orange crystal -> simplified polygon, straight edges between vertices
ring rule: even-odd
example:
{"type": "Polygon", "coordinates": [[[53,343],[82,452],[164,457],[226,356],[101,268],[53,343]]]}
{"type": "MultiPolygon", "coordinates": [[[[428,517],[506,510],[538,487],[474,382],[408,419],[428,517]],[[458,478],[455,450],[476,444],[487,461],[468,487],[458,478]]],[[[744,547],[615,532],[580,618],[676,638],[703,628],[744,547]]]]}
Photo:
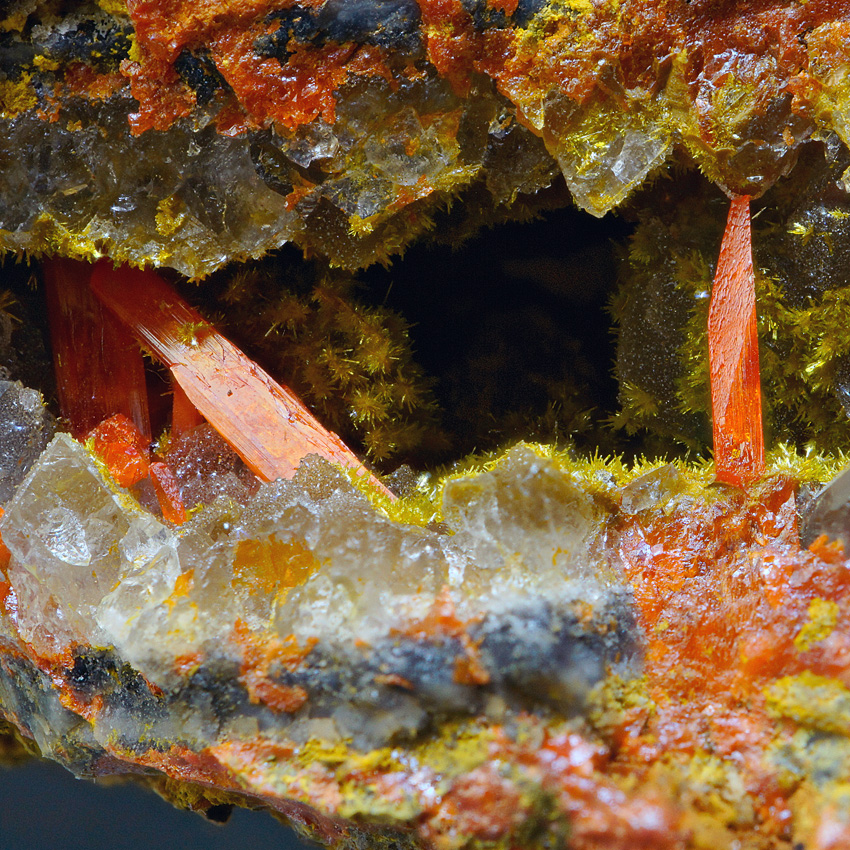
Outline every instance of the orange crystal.
{"type": "MultiPolygon", "coordinates": [[[[365,475],[370,475],[363,464],[338,436],[324,428],[290,389],[279,384],[211,325],[154,272],[123,267],[115,268],[106,260],[95,265],[91,281],[92,290],[142,344],[146,346],[167,366],[189,400],[233,448],[255,474],[266,481],[291,477],[304,457],[313,453],[365,475]]],[[[373,476],[371,481],[386,494],[392,494],[373,476]]]]}
{"type": "Polygon", "coordinates": [[[44,276],[59,403],[62,416],[69,421],[72,433],[78,437],[86,433],[113,414],[122,414],[134,423],[141,433],[149,437],[151,433],[143,359],[138,346],[114,318],[92,295],[88,284],[92,268],[89,264],[62,258],[53,258],[44,261],[44,276]]]}
{"type": "Polygon", "coordinates": [[[765,469],[754,277],[751,243],[749,196],[740,196],[732,200],[713,286],[708,324],[708,332],[716,477],[718,481],[742,487],[752,483],[762,475],[765,469]]]}
{"type": "Polygon", "coordinates": [[[186,521],[187,515],[181,496],[179,486],[173,472],[165,463],[158,461],[150,464],[150,477],[165,520],[178,525],[186,521]]]}
{"type": "Polygon", "coordinates": [[[150,470],[149,455],[149,441],[125,415],[117,414],[100,423],[87,435],[93,442],[94,451],[106,465],[115,481],[121,486],[129,488],[148,476],[150,470]]]}

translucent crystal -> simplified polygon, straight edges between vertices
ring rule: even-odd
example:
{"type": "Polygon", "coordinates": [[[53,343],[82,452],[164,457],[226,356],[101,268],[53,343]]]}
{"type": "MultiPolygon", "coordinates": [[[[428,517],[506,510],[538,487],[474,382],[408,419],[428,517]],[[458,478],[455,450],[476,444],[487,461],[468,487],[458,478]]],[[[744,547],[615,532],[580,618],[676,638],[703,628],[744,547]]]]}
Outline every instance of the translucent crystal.
{"type": "Polygon", "coordinates": [[[317,160],[329,160],[335,156],[339,149],[339,141],[334,134],[331,127],[321,119],[315,122],[298,128],[291,139],[283,146],[287,157],[303,168],[307,168],[317,160]]]}
{"type": "Polygon", "coordinates": [[[683,477],[676,467],[671,464],[667,464],[647,472],[633,480],[621,490],[621,509],[627,513],[635,513],[652,508],[663,507],[673,496],[682,491],[685,485],[683,477]]]}
{"type": "Polygon", "coordinates": [[[662,124],[657,125],[639,111],[629,112],[603,111],[583,113],[558,142],[554,151],[564,177],[577,204],[595,216],[601,217],[620,203],[637,187],[652,170],[664,163],[671,148],[670,136],[662,124]]]}
{"type": "Polygon", "coordinates": [[[498,598],[506,593],[538,592],[558,596],[570,580],[581,580],[583,591],[598,587],[597,582],[607,583],[616,579],[594,555],[594,545],[599,526],[599,510],[590,496],[550,461],[539,456],[530,449],[520,446],[510,451],[496,469],[476,476],[447,482],[443,499],[443,518],[453,531],[452,546],[466,553],[477,568],[476,591],[486,597],[498,598]]]}
{"type": "Polygon", "coordinates": [[[203,424],[177,437],[168,450],[168,463],[177,478],[184,504],[188,507],[198,504],[211,504],[218,496],[225,496],[243,504],[256,492],[259,482],[233,450],[209,424],[203,424]]]}
{"type": "Polygon", "coordinates": [[[366,634],[387,629],[387,611],[398,611],[420,594],[428,605],[442,586],[450,581],[445,537],[434,532],[394,523],[377,513],[340,473],[328,464],[314,457],[306,459],[293,480],[265,485],[243,515],[239,536],[273,535],[279,540],[302,540],[321,566],[304,584],[291,590],[277,612],[276,627],[283,634],[366,634]]]}
{"type": "Polygon", "coordinates": [[[809,545],[821,535],[827,535],[829,539],[841,541],[846,549],[850,544],[850,470],[844,470],[814,496],[805,507],[801,517],[800,537],[803,545],[809,545]]]}
{"type": "Polygon", "coordinates": [[[134,103],[130,98],[117,96],[95,107],[69,104],[64,120],[50,124],[34,114],[0,120],[0,193],[5,200],[0,216],[4,248],[27,250],[32,244],[36,222],[53,218],[59,231],[85,245],[104,240],[117,246],[113,257],[141,264],[153,262],[174,267],[191,277],[210,272],[234,256],[258,255],[288,239],[295,214],[287,209],[285,198],[268,188],[257,175],[244,141],[219,135],[212,126],[198,128],[181,123],[165,132],[133,137],[126,121],[134,103]],[[82,125],[72,133],[67,130],[68,122],[82,125]]]}
{"type": "Polygon", "coordinates": [[[46,410],[40,393],[35,390],[26,388],[18,382],[0,381],[0,504],[5,503],[12,495],[15,489],[50,440],[53,434],[53,419],[46,410]]]}
{"type": "MultiPolygon", "coordinates": [[[[100,603],[107,594],[127,595],[122,580],[132,577],[134,582],[171,542],[161,523],[137,505],[129,496],[109,485],[82,445],[61,433],[54,438],[8,504],[2,523],[3,541],[12,554],[12,567],[20,594],[28,596],[19,613],[19,628],[32,640],[36,634],[68,635],[69,630],[89,643],[110,645],[114,639],[98,625],[100,603]]],[[[169,580],[168,572],[162,571],[163,580],[169,580]]]]}
{"type": "MultiPolygon", "coordinates": [[[[51,653],[76,642],[111,648],[160,687],[173,687],[183,674],[180,658],[219,659],[241,664],[240,631],[336,648],[352,641],[383,641],[404,623],[425,622],[446,592],[455,591],[459,616],[481,620],[477,639],[494,669],[505,665],[506,683],[536,668],[551,692],[568,702],[598,678],[607,647],[587,652],[579,646],[583,628],[570,607],[579,599],[585,611],[613,606],[626,624],[628,604],[619,574],[601,554],[600,543],[602,510],[579,485],[553,463],[523,446],[511,451],[494,470],[448,483],[444,496],[444,517],[453,534],[397,523],[382,515],[336,467],[314,455],[305,459],[293,478],[262,485],[244,507],[223,493],[174,531],[106,481],[83,447],[65,434],[55,438],[9,504],[1,532],[13,556],[9,576],[23,604],[15,619],[21,636],[51,653]],[[562,683],[547,657],[563,652],[577,652],[562,683]],[[534,651],[521,653],[505,635],[514,630],[534,651]]],[[[433,660],[437,666],[419,684],[439,702],[465,702],[467,685],[453,681],[445,660],[433,660]]],[[[346,722],[353,729],[372,729],[378,706],[356,708],[346,722]]],[[[205,443],[193,462],[214,477],[220,462],[205,443]]],[[[388,647],[387,663],[417,680],[423,674],[388,647]]],[[[393,722],[408,712],[412,723],[424,722],[421,706],[414,700],[393,722]]],[[[434,652],[455,658],[451,644],[434,652]]]]}

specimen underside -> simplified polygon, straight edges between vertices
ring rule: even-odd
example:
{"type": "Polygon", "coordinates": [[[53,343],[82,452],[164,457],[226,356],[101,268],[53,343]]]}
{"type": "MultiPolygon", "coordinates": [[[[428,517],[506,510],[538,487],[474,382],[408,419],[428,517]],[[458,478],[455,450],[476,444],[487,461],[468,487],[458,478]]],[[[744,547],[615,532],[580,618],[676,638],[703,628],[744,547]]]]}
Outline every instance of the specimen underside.
{"type": "MultiPolygon", "coordinates": [[[[454,848],[735,848],[836,850],[850,845],[850,507],[842,452],[850,448],[850,195],[850,5],[842,0],[799,3],[660,0],[139,0],[84,3],[17,0],[4,6],[0,26],[0,249],[9,252],[0,307],[0,755],[23,748],[61,762],[79,776],[130,775],[178,805],[217,817],[230,805],[268,808],[326,846],[454,848]],[[605,408],[592,374],[527,373],[544,398],[534,415],[483,415],[494,379],[470,369],[457,409],[439,418],[440,387],[416,364],[407,321],[357,286],[357,269],[390,261],[418,239],[458,242],[483,227],[571,204],[596,217],[621,212],[631,234],[607,297],[616,328],[617,409],[605,408]],[[277,252],[292,242],[307,259],[277,252]],[[472,448],[501,447],[458,460],[472,448]]],[[[485,322],[489,305],[462,307],[462,295],[438,308],[485,322]]]]}

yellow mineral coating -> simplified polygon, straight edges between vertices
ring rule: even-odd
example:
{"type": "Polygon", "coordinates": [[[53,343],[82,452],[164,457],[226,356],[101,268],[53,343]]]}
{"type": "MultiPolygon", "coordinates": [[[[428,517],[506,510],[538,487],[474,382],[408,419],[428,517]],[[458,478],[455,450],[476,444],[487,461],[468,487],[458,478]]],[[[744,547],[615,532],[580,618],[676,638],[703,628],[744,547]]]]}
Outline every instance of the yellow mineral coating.
{"type": "Polygon", "coordinates": [[[647,717],[656,711],[655,704],[648,692],[646,676],[627,680],[616,674],[607,676],[591,692],[588,698],[588,716],[594,728],[604,734],[621,726],[625,718],[630,714],[639,714],[647,717]]]}
{"type": "MultiPolygon", "coordinates": [[[[455,463],[450,467],[426,476],[411,494],[393,501],[369,485],[368,480],[343,470],[349,479],[376,509],[393,521],[423,527],[443,521],[441,502],[445,485],[450,481],[473,478],[477,474],[491,471],[504,462],[508,451],[516,446],[524,446],[543,458],[553,461],[558,469],[570,474],[585,492],[603,499],[610,490],[600,475],[603,471],[615,487],[621,487],[658,468],[671,464],[682,477],[682,485],[687,493],[706,495],[706,488],[714,479],[714,464],[710,458],[690,462],[641,457],[628,464],[619,457],[579,457],[570,449],[565,449],[553,444],[519,442],[500,451],[475,454],[455,463]]],[[[798,452],[794,447],[780,443],[768,453],[768,467],[772,475],[787,475],[801,482],[820,482],[830,480],[850,463],[850,458],[838,451],[834,457],[826,457],[813,451],[798,452]]]]}
{"type": "Polygon", "coordinates": [[[792,719],[803,726],[821,731],[844,735],[850,734],[850,691],[841,681],[805,671],[799,675],[785,677],[764,689],[768,709],[773,715],[792,719]]]}
{"type": "Polygon", "coordinates": [[[839,612],[839,606],[835,601],[816,598],[811,601],[808,611],[808,620],[794,638],[795,647],[801,652],[805,652],[812,648],[815,644],[825,639],[832,633],[836,626],[839,612]]]}
{"type": "Polygon", "coordinates": [[[714,131],[718,146],[725,145],[732,151],[739,135],[739,129],[757,109],[759,92],[752,86],[737,80],[734,75],[729,73],[721,86],[712,93],[712,102],[715,107],[720,121],[716,122],[714,131]]]}
{"type": "Polygon", "coordinates": [[[172,196],[160,201],[157,205],[157,212],[155,216],[155,224],[158,233],[165,237],[169,237],[175,234],[182,226],[186,219],[186,214],[181,208],[182,204],[176,197],[172,196]]]}
{"type": "Polygon", "coordinates": [[[60,69],[60,64],[59,62],[41,54],[35,56],[33,59],[33,65],[38,69],[42,71],[54,71],[60,69]]]}
{"type": "Polygon", "coordinates": [[[480,725],[472,721],[456,721],[442,725],[439,735],[415,748],[417,758],[421,764],[429,767],[442,774],[446,774],[450,776],[469,772],[479,766],[488,762],[494,740],[494,727],[480,725]]]}
{"type": "Polygon", "coordinates": [[[741,772],[734,764],[713,754],[705,752],[697,752],[688,766],[688,778],[687,783],[689,792],[700,798],[701,802],[714,821],[729,827],[751,825],[754,819],[752,800],[748,797],[741,772]]]}
{"type": "Polygon", "coordinates": [[[127,16],[128,14],[126,3],[121,0],[96,0],[99,6],[108,14],[114,16],[127,16]]]}
{"type": "Polygon", "coordinates": [[[36,108],[38,101],[35,91],[31,84],[32,78],[31,74],[24,72],[17,81],[9,80],[0,80],[0,116],[7,118],[13,118],[21,113],[36,108]]]}

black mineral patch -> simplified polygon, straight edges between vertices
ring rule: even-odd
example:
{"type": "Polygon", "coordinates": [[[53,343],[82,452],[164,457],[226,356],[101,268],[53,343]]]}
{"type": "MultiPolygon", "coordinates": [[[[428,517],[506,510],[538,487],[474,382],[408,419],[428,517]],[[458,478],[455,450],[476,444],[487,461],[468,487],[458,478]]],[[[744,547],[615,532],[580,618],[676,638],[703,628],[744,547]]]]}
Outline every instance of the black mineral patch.
{"type": "Polygon", "coordinates": [[[546,5],[547,0],[519,0],[517,7],[512,15],[508,15],[504,10],[492,8],[488,0],[461,0],[462,5],[472,18],[475,29],[484,30],[494,28],[506,28],[514,25],[524,27],[528,24],[532,17],[546,5]]]}
{"type": "Polygon", "coordinates": [[[328,40],[343,42],[348,41],[362,42],[400,51],[412,51],[421,47],[421,36],[419,29],[421,18],[419,6],[416,0],[328,0],[319,11],[317,16],[320,29],[328,33],[328,40]]]}
{"type": "MultiPolygon", "coordinates": [[[[189,729],[185,744],[195,747],[211,740],[234,719],[253,718],[264,733],[283,731],[295,720],[330,718],[355,747],[366,749],[415,739],[445,720],[487,713],[490,701],[497,696],[508,710],[581,714],[589,691],[612,671],[626,678],[639,674],[642,660],[639,634],[627,592],[612,590],[591,614],[580,612],[587,605],[532,600],[488,615],[468,628],[467,636],[437,633],[426,637],[392,634],[361,648],[320,642],[296,670],[281,666],[268,672],[279,685],[304,688],[309,699],[297,713],[278,712],[252,698],[240,678],[239,659],[222,655],[210,658],[177,686],[161,693],[112,649],[78,647],[64,677],[77,698],[87,704],[98,698],[102,703],[99,722],[116,730],[116,743],[131,752],[162,751],[183,740],[183,728],[189,729]],[[471,653],[490,679],[477,685],[457,676],[458,662],[469,659],[471,653]]],[[[0,704],[24,717],[40,717],[47,709],[40,703],[56,691],[40,672],[31,667],[23,670],[12,658],[0,655],[0,704]],[[15,695],[4,692],[12,682],[15,695]]],[[[51,718],[50,727],[71,731],[82,721],[62,708],[62,719],[51,718]]]]}
{"type": "Polygon", "coordinates": [[[110,650],[87,649],[76,649],[74,653],[74,664],[67,673],[68,681],[80,697],[90,699],[96,695],[105,692],[112,684],[112,673],[114,669],[113,654],[110,650]]]}
{"type": "Polygon", "coordinates": [[[234,663],[221,659],[202,666],[192,674],[187,684],[169,696],[169,702],[173,704],[200,703],[202,697],[209,697],[217,720],[226,721],[248,705],[248,697],[244,688],[238,681],[238,666],[234,663]]]}
{"type": "Polygon", "coordinates": [[[421,18],[418,3],[414,0],[329,0],[317,10],[294,6],[274,13],[266,19],[270,22],[279,21],[278,30],[255,41],[255,49],[261,56],[276,57],[284,64],[291,57],[290,42],[318,47],[331,43],[348,43],[369,44],[404,53],[409,53],[422,49],[422,39],[419,27],[421,18]]]}
{"type": "Polygon", "coordinates": [[[489,614],[480,625],[470,630],[472,639],[478,644],[482,660],[491,676],[490,688],[513,705],[530,708],[540,705],[549,705],[565,711],[579,710],[588,691],[605,677],[607,669],[616,664],[626,667],[639,664],[641,653],[638,627],[628,598],[615,596],[588,624],[574,610],[558,608],[547,602],[536,602],[501,614],[489,614]]]}
{"type": "Polygon", "coordinates": [[[174,66],[183,81],[195,92],[198,105],[203,106],[209,103],[213,98],[217,90],[226,86],[225,80],[219,72],[211,58],[205,53],[194,54],[184,49],[175,61],[174,66]]]}
{"type": "Polygon", "coordinates": [[[572,606],[535,600],[508,610],[488,614],[481,622],[469,628],[469,638],[489,676],[489,683],[477,685],[456,681],[457,662],[469,651],[470,644],[450,635],[425,638],[390,636],[357,653],[319,644],[302,667],[273,676],[280,685],[302,687],[307,691],[310,717],[334,717],[354,738],[355,746],[373,747],[415,736],[437,719],[481,713],[490,697],[500,696],[510,710],[552,710],[569,714],[582,713],[588,692],[612,671],[628,678],[639,673],[642,662],[641,638],[628,593],[614,591],[589,619],[572,606]]]}
{"type": "Polygon", "coordinates": [[[0,73],[8,79],[17,81],[26,68],[31,66],[37,51],[35,47],[30,43],[21,39],[17,33],[3,32],[0,36],[0,73]]]}
{"type": "Polygon", "coordinates": [[[34,741],[42,755],[63,761],[79,776],[94,775],[97,770],[97,763],[105,754],[92,736],[90,726],[77,715],[63,706],[51,679],[28,659],[0,639],[0,719],[13,723],[26,736],[34,741]]]}
{"type": "Polygon", "coordinates": [[[493,28],[504,28],[508,26],[509,19],[504,10],[491,8],[490,4],[485,0],[461,0],[461,4],[467,12],[472,18],[475,29],[482,30],[493,28]]]}
{"type": "Polygon", "coordinates": [[[74,664],[66,674],[69,681],[81,697],[90,699],[96,696],[102,698],[105,714],[122,714],[147,720],[159,719],[167,716],[163,697],[153,694],[150,686],[141,674],[129,665],[123,662],[114,650],[79,648],[74,653],[74,664]]]}
{"type": "Polygon", "coordinates": [[[132,27],[103,21],[83,20],[75,28],[66,30],[54,29],[41,46],[44,51],[50,58],[66,63],[76,61],[89,65],[100,71],[117,71],[121,61],[128,58],[133,36],[132,27]]]}

